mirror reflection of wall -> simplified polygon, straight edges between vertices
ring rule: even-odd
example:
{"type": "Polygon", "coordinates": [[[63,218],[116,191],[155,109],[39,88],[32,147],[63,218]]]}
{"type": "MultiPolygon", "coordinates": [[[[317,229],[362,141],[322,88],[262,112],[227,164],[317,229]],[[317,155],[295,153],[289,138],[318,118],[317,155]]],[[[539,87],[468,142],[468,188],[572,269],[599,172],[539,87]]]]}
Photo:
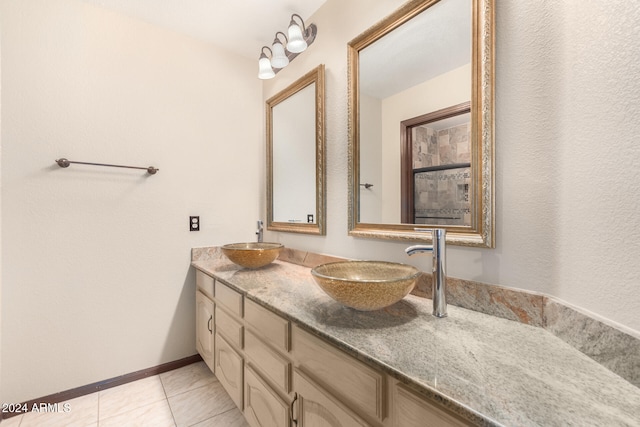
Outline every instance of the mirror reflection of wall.
{"type": "MultiPolygon", "coordinates": [[[[359,52],[360,112],[360,183],[373,183],[374,187],[367,189],[361,186],[359,190],[359,223],[395,224],[408,222],[402,216],[400,123],[404,120],[453,105],[470,101],[471,95],[471,5],[469,0],[442,0],[359,52]]],[[[414,223],[426,224],[422,220],[414,223]]]]}
{"type": "Polygon", "coordinates": [[[272,108],[273,129],[273,161],[278,167],[273,169],[273,218],[274,222],[307,223],[310,218],[311,223],[315,223],[316,203],[316,158],[315,84],[311,84],[272,108]]]}
{"type": "Polygon", "coordinates": [[[321,64],[266,101],[267,185],[267,230],[320,235],[324,235],[326,223],[325,166],[325,148],[324,65],[321,64]]]}

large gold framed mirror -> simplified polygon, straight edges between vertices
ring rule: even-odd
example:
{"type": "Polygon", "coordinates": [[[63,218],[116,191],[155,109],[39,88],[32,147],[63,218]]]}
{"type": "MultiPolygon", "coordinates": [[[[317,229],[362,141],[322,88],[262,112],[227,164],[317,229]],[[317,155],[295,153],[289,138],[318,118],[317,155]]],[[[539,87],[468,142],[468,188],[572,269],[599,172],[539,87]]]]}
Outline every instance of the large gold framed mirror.
{"type": "Polygon", "coordinates": [[[447,228],[447,243],[467,246],[494,247],[494,4],[493,0],[413,0],[407,4],[348,43],[349,101],[349,235],[360,237],[413,241],[430,241],[431,233],[422,233],[420,229],[447,228]],[[431,122],[431,129],[419,129],[408,145],[407,132],[423,122],[431,122]],[[460,126],[459,119],[466,120],[467,135],[462,138],[453,127],[460,126]],[[408,157],[414,164],[406,167],[408,157]],[[458,221],[444,221],[451,217],[458,221]]]}
{"type": "Polygon", "coordinates": [[[325,96],[324,73],[324,65],[320,65],[274,96],[266,101],[267,169],[267,230],[325,235],[325,163],[324,100],[325,96]]]}

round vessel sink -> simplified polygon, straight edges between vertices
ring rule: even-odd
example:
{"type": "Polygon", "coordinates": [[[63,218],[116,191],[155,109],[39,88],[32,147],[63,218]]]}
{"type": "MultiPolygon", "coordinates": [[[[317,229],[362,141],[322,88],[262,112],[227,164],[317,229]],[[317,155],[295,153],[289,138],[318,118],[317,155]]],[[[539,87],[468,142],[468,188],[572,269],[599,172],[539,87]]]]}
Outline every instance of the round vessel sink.
{"type": "Polygon", "coordinates": [[[409,293],[414,287],[421,272],[413,266],[404,264],[380,261],[346,261],[322,264],[312,269],[311,274],[318,285],[331,297],[344,305],[358,310],[369,311],[380,309],[396,303],[409,293]]]}
{"type": "Polygon", "coordinates": [[[243,267],[250,268],[259,268],[267,265],[274,261],[278,256],[283,245],[279,243],[255,242],[243,243],[226,244],[221,247],[223,253],[234,263],[243,267]]]}

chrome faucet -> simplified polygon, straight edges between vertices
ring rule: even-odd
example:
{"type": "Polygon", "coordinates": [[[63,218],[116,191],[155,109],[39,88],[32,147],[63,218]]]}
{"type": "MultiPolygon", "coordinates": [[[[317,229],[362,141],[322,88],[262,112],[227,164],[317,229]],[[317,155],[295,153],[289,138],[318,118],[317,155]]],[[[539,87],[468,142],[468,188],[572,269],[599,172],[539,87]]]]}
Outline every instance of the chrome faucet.
{"type": "Polygon", "coordinates": [[[433,267],[432,271],[433,279],[432,295],[433,307],[433,315],[438,318],[447,317],[446,288],[446,249],[445,245],[446,229],[435,229],[431,230],[419,229],[418,231],[431,231],[433,237],[431,245],[416,245],[406,248],[406,253],[410,256],[419,253],[432,252],[433,262],[433,267]]]}
{"type": "Polygon", "coordinates": [[[263,222],[262,220],[258,220],[257,223],[257,230],[255,234],[257,235],[257,242],[263,242],[263,222]]]}

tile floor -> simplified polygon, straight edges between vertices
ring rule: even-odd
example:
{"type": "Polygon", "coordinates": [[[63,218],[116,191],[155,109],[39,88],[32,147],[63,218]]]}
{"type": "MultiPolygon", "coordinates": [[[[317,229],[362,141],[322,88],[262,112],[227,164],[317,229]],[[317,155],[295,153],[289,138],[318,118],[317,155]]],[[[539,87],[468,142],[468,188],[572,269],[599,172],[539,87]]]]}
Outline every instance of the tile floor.
{"type": "MultiPolygon", "coordinates": [[[[138,427],[248,427],[241,412],[237,409],[217,379],[202,361],[171,371],[67,401],[69,408],[69,412],[45,413],[29,413],[3,420],[0,427],[138,427]]],[[[58,407],[63,407],[61,402],[58,407]]]]}

